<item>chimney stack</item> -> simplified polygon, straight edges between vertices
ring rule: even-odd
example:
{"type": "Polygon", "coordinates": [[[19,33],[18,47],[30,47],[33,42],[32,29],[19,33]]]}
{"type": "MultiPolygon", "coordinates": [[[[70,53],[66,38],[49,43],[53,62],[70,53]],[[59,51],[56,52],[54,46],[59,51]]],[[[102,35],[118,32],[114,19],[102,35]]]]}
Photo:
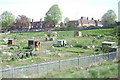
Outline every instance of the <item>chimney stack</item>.
{"type": "Polygon", "coordinates": [[[83,17],[80,18],[83,19],[83,17]]]}
{"type": "Polygon", "coordinates": [[[91,19],[94,20],[94,18],[91,19]]]}
{"type": "Polygon", "coordinates": [[[87,16],[87,21],[89,19],[87,16]]]}
{"type": "Polygon", "coordinates": [[[42,18],[40,18],[40,21],[42,21],[42,18]]]}
{"type": "Polygon", "coordinates": [[[34,22],[34,19],[32,19],[32,22],[34,22]]]}

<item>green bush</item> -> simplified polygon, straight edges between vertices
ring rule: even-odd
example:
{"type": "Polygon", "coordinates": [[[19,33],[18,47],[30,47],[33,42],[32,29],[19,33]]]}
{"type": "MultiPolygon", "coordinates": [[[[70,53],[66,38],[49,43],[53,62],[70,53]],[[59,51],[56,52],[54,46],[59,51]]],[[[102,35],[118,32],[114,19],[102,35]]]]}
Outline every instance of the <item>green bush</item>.
{"type": "Polygon", "coordinates": [[[104,45],[103,47],[102,45],[102,50],[105,54],[106,53],[110,52],[110,48],[108,46],[104,45]]]}
{"type": "Polygon", "coordinates": [[[0,57],[2,55],[2,51],[0,49],[0,57]]]}
{"type": "Polygon", "coordinates": [[[98,78],[99,75],[97,74],[100,73],[96,70],[89,70],[88,72],[91,74],[92,78],[98,78]]]}
{"type": "Polygon", "coordinates": [[[87,39],[84,39],[79,41],[75,40],[70,43],[75,47],[79,47],[82,48],[84,46],[89,45],[93,45],[91,41],[87,39]]]}
{"type": "Polygon", "coordinates": [[[70,24],[72,25],[68,25],[68,27],[76,27],[76,25],[74,24],[70,24]]]}

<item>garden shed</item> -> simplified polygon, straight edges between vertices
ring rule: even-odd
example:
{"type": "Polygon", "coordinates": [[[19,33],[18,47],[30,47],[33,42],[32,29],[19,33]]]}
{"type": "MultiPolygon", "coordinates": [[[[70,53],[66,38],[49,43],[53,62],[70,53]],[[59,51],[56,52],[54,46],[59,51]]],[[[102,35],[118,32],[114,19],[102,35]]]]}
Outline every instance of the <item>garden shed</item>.
{"type": "Polygon", "coordinates": [[[74,36],[82,36],[82,32],[80,31],[74,31],[74,36]]]}
{"type": "Polygon", "coordinates": [[[117,46],[116,42],[109,42],[106,41],[102,42],[102,48],[103,52],[109,51],[107,52],[112,52],[117,50],[117,46]]]}
{"type": "Polygon", "coordinates": [[[102,42],[102,47],[105,46],[116,46],[117,45],[116,42],[109,42],[106,41],[102,42]]]}
{"type": "Polygon", "coordinates": [[[12,44],[13,45],[17,44],[16,43],[16,40],[14,39],[9,39],[8,41],[8,45],[12,44]]]}
{"type": "Polygon", "coordinates": [[[65,47],[67,43],[66,44],[66,40],[58,40],[57,42],[57,46],[60,47],[65,47]]]}
{"type": "Polygon", "coordinates": [[[28,46],[30,49],[30,46],[34,46],[34,48],[40,48],[41,44],[40,41],[28,40],[28,46]]]}

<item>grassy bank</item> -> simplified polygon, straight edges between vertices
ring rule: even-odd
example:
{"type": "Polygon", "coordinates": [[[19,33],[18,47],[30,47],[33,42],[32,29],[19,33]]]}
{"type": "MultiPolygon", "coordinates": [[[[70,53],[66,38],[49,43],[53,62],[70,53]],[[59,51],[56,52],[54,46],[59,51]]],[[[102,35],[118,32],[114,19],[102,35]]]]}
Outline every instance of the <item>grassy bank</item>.
{"type": "Polygon", "coordinates": [[[40,76],[40,78],[112,78],[117,77],[118,73],[118,63],[108,62],[110,63],[103,63],[99,65],[88,67],[90,68],[75,68],[71,69],[61,72],[54,72],[47,74],[49,75],[40,76]]]}

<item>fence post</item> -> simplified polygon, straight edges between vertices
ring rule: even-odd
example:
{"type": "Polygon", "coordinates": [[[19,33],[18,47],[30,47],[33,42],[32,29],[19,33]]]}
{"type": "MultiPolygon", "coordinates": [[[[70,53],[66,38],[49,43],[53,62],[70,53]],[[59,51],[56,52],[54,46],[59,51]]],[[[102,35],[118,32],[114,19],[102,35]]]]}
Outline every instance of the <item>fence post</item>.
{"type": "Polygon", "coordinates": [[[108,52],[108,63],[110,59],[110,54],[108,52]]]}
{"type": "Polygon", "coordinates": [[[96,63],[96,55],[94,53],[94,63],[96,63]]]}
{"type": "Polygon", "coordinates": [[[12,79],[13,77],[13,67],[12,69],[12,79]]]}
{"type": "Polygon", "coordinates": [[[48,61],[47,64],[47,76],[49,71],[48,70],[49,65],[48,67],[48,61]]]}
{"type": "Polygon", "coordinates": [[[39,76],[39,65],[37,63],[37,70],[39,76]]]}
{"type": "Polygon", "coordinates": [[[0,70],[0,79],[2,79],[2,70],[0,70]]]}
{"type": "Polygon", "coordinates": [[[59,61],[59,71],[61,71],[60,60],[59,61]]]}
{"type": "Polygon", "coordinates": [[[78,68],[79,66],[79,56],[78,58],[78,68]]]}

